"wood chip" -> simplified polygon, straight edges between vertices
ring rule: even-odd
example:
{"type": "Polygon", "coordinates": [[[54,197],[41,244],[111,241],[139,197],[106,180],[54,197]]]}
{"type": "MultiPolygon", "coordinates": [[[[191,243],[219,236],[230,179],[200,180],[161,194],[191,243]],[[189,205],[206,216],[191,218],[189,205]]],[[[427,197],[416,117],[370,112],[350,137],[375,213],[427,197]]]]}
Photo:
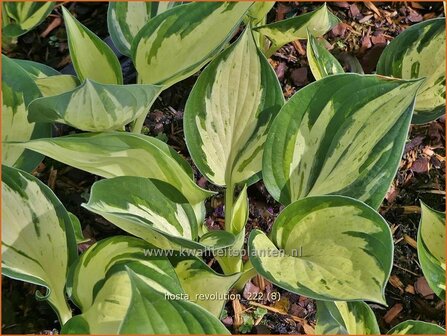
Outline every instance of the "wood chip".
{"type": "Polygon", "coordinates": [[[398,276],[394,275],[391,275],[389,279],[389,283],[394,287],[398,289],[402,294],[404,291],[403,287],[404,287],[403,283],[401,281],[398,276]]]}
{"type": "Polygon", "coordinates": [[[374,4],[375,3],[369,2],[364,2],[365,6],[369,9],[373,11],[373,12],[378,15],[376,16],[382,17],[382,15],[380,11],[374,4]]]}
{"type": "Polygon", "coordinates": [[[234,326],[236,330],[241,326],[243,322],[242,315],[242,310],[243,310],[239,300],[237,298],[232,301],[232,305],[234,313],[233,326],[234,326]]]}
{"type": "Polygon", "coordinates": [[[434,151],[429,147],[427,146],[425,147],[424,147],[422,151],[425,155],[430,156],[430,157],[434,155],[434,151]]]}
{"type": "Polygon", "coordinates": [[[370,20],[373,16],[372,14],[370,15],[368,15],[359,20],[359,23],[364,23],[370,20]]]}
{"type": "Polygon", "coordinates": [[[412,294],[415,294],[415,291],[414,286],[410,285],[407,285],[405,289],[405,292],[412,294]]]}
{"type": "Polygon", "coordinates": [[[348,24],[341,22],[343,23],[340,23],[334,27],[332,29],[332,33],[336,36],[344,37],[346,33],[347,30],[351,28],[348,24]]]}
{"type": "Polygon", "coordinates": [[[40,37],[45,38],[55,29],[61,25],[62,21],[61,17],[60,16],[56,16],[50,23],[46,28],[40,35],[40,37]]]}
{"type": "Polygon", "coordinates": [[[371,40],[373,44],[386,44],[387,42],[386,38],[382,35],[384,34],[380,34],[376,36],[371,36],[371,40]]]}
{"type": "Polygon", "coordinates": [[[393,224],[392,223],[391,229],[392,235],[394,235],[396,231],[400,226],[400,223],[399,225],[393,224]]]}
{"type": "Polygon", "coordinates": [[[388,324],[390,324],[400,313],[403,309],[403,305],[399,303],[397,303],[387,311],[387,312],[384,316],[384,321],[388,324]]]}
{"type": "Polygon", "coordinates": [[[423,6],[417,2],[412,2],[410,3],[411,7],[412,7],[416,9],[425,9],[424,6],[423,6]]]}
{"type": "Polygon", "coordinates": [[[417,12],[411,8],[409,8],[409,10],[410,14],[407,17],[408,20],[413,23],[421,22],[423,19],[422,15],[417,12]]]}
{"type": "Polygon", "coordinates": [[[274,307],[286,313],[288,312],[290,307],[290,303],[289,299],[285,296],[283,296],[279,299],[281,300],[276,301],[273,306],[274,307]]]}
{"type": "Polygon", "coordinates": [[[350,6],[348,2],[334,2],[333,5],[338,7],[347,9],[350,6]]]}
{"type": "Polygon", "coordinates": [[[367,49],[371,48],[372,44],[371,37],[369,36],[365,36],[362,38],[362,42],[361,46],[363,49],[367,49]]]}
{"type": "Polygon", "coordinates": [[[296,40],[292,42],[292,44],[296,50],[300,55],[304,56],[306,53],[305,49],[303,48],[299,40],[296,40]]]}
{"type": "Polygon", "coordinates": [[[350,5],[349,9],[350,13],[353,18],[357,18],[361,16],[360,10],[359,10],[357,5],[354,3],[350,5]]]}
{"type": "Polygon", "coordinates": [[[266,283],[264,278],[258,274],[254,279],[254,284],[262,291],[264,291],[266,287],[266,283]]]}
{"type": "Polygon", "coordinates": [[[403,237],[405,242],[409,245],[416,249],[417,249],[417,243],[413,238],[406,234],[405,233],[403,237]]]}

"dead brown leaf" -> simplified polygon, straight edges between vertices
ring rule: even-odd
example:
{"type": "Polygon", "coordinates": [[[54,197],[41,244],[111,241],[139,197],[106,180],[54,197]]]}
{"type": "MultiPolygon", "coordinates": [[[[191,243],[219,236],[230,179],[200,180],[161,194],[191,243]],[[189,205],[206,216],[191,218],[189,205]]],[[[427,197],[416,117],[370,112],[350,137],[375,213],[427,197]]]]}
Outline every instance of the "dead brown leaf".
{"type": "Polygon", "coordinates": [[[410,169],[414,172],[419,173],[425,173],[429,171],[430,167],[430,162],[428,158],[424,156],[425,157],[420,157],[414,162],[413,163],[410,169]]]}
{"type": "Polygon", "coordinates": [[[428,284],[427,280],[423,277],[419,277],[415,283],[414,284],[414,288],[416,293],[417,293],[423,297],[428,300],[432,300],[434,297],[434,293],[433,291],[428,284]]]}
{"type": "Polygon", "coordinates": [[[252,300],[257,296],[255,295],[261,292],[260,288],[256,286],[250,281],[246,283],[246,284],[243,291],[243,297],[248,300],[252,300]]]}

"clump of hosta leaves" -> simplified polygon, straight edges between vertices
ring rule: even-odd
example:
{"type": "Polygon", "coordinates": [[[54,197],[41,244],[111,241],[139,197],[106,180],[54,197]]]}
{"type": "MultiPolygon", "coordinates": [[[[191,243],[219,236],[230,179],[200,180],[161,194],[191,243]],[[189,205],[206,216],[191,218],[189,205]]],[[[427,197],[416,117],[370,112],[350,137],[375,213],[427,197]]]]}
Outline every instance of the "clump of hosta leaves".
{"type": "MultiPolygon", "coordinates": [[[[2,162],[2,271],[5,276],[44,286],[46,293],[36,292],[37,299],[46,299],[57,313],[64,334],[228,334],[221,320],[228,292],[238,290],[257,273],[285,290],[317,300],[317,334],[380,334],[379,326],[367,301],[386,306],[384,292],[393,264],[393,238],[388,224],[377,211],[398,168],[411,122],[422,123],[440,116],[444,108],[445,78],[444,20],[438,18],[413,26],[396,38],[385,50],[378,64],[378,75],[345,74],[339,63],[325,48],[320,37],[340,21],[324,5],[309,13],[269,24],[265,18],[274,3],[228,2],[193,3],[111,2],[108,11],[108,29],[118,51],[132,59],[138,75],[137,84],[124,84],[119,58],[109,46],[62,7],[69,48],[76,76],[64,75],[44,65],[2,56],[2,162]],[[209,230],[205,224],[205,201],[215,193],[197,186],[190,163],[173,148],[157,138],[142,134],[146,117],[161,92],[202,69],[186,103],[183,125],[188,152],[202,175],[225,192],[225,230],[209,230]],[[100,177],[91,187],[84,209],[101,216],[127,233],[98,241],[80,255],[75,245],[84,241],[80,220],[66,210],[51,189],[31,174],[45,156],[100,177]],[[304,87],[285,103],[279,81],[267,58],[282,46],[297,39],[307,39],[307,57],[316,82],[304,87]],[[252,230],[247,240],[249,260],[245,262],[237,252],[243,250],[249,205],[247,187],[261,179],[274,199],[286,206],[273,223],[269,236],[259,229],[252,230]],[[52,138],[51,126],[61,122],[81,132],[52,138]],[[210,268],[202,256],[212,254],[223,272],[210,268]],[[80,309],[75,315],[71,303],[80,309]]],[[[445,215],[423,205],[418,237],[418,253],[423,273],[436,295],[445,296],[445,215]]],[[[13,38],[33,28],[51,12],[55,3],[3,4],[3,32],[13,38]]],[[[406,321],[394,327],[389,333],[444,333],[441,327],[421,321],[406,321]]],[[[267,312],[259,308],[245,313],[238,332],[247,333],[267,312]]]]}

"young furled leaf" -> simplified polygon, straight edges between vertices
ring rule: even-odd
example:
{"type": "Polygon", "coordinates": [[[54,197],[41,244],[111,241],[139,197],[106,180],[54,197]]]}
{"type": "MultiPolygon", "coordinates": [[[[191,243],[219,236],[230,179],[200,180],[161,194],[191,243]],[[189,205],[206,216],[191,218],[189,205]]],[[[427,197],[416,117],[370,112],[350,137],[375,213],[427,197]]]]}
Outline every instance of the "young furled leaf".
{"type": "Polygon", "coordinates": [[[344,73],[343,68],[335,57],[327,50],[322,42],[318,40],[308,31],[307,52],[307,57],[310,68],[315,79],[317,80],[321,79],[330,75],[344,73]]]}
{"type": "Polygon", "coordinates": [[[270,57],[276,51],[284,45],[298,39],[307,39],[307,30],[316,36],[321,36],[331,29],[341,21],[338,18],[328,10],[326,4],[317,9],[317,10],[294,17],[254,28],[254,30],[266,36],[271,42],[270,48],[265,52],[267,57],[270,57]]]}

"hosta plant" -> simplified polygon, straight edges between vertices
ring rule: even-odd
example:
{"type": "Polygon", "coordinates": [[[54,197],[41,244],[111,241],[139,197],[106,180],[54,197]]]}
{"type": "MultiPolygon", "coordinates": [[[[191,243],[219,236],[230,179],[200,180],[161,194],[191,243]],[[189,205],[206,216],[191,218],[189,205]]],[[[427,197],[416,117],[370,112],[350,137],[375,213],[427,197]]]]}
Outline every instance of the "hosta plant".
{"type": "MultiPolygon", "coordinates": [[[[433,20],[423,31],[436,37],[432,42],[409,33],[411,38],[397,49],[391,44],[382,64],[391,63],[391,70],[406,65],[404,56],[417,50],[421,72],[376,75],[348,74],[325,48],[320,37],[340,21],[324,5],[315,11],[267,25],[265,17],[274,4],[245,2],[175,3],[110,2],[107,24],[114,44],[121,53],[131,58],[137,71],[137,84],[124,83],[119,59],[110,47],[62,7],[70,52],[76,76],[63,75],[45,65],[2,57],[3,150],[2,185],[2,274],[45,287],[46,293],[36,292],[37,299],[46,299],[58,314],[63,333],[86,334],[149,334],[228,333],[220,319],[229,290],[238,290],[256,273],[283,289],[318,300],[317,333],[376,334],[380,332],[372,310],[364,301],[387,305],[384,291],[393,263],[393,238],[388,224],[377,211],[397,171],[415,109],[433,117],[437,112],[444,87],[437,79],[427,78],[425,48],[435,49],[440,40],[439,21],[433,20]],[[205,200],[217,193],[198,186],[190,163],[170,146],[155,137],[140,134],[145,118],[161,91],[202,70],[187,99],[183,121],[187,149],[198,171],[225,194],[225,230],[209,230],[205,223],[205,200]],[[84,208],[106,219],[128,234],[101,239],[78,256],[76,244],[83,240],[79,220],[65,209],[53,192],[31,173],[45,156],[101,177],[92,185],[84,208]],[[317,81],[301,89],[285,103],[280,84],[267,58],[284,44],[297,39],[306,39],[310,67],[317,81]],[[262,178],[270,195],[285,206],[268,233],[255,229],[246,237],[249,210],[248,187],[262,178]],[[82,132],[51,138],[51,125],[63,123],[82,132]],[[420,105],[420,98],[435,95],[437,106],[420,105]],[[208,254],[215,258],[220,266],[214,269],[204,263],[208,254]],[[70,302],[78,308],[79,314],[73,314],[70,302]],[[249,260],[240,257],[247,247],[249,260]]],[[[418,239],[418,252],[424,274],[438,296],[445,295],[443,216],[424,205],[418,239]]],[[[439,333],[443,328],[423,322],[408,321],[390,330],[390,334],[426,331],[439,333]]]]}
{"type": "MultiPolygon", "coordinates": [[[[412,119],[413,124],[423,124],[434,120],[445,114],[445,67],[446,57],[445,42],[446,38],[445,31],[445,18],[437,18],[419,23],[407,29],[387,45],[380,57],[377,66],[377,74],[405,79],[426,78],[418,93],[418,97],[412,119]]],[[[307,46],[307,56],[313,75],[317,79],[330,75],[344,72],[339,62],[327,51],[322,42],[317,40],[309,32],[309,42],[307,46]]]]}

